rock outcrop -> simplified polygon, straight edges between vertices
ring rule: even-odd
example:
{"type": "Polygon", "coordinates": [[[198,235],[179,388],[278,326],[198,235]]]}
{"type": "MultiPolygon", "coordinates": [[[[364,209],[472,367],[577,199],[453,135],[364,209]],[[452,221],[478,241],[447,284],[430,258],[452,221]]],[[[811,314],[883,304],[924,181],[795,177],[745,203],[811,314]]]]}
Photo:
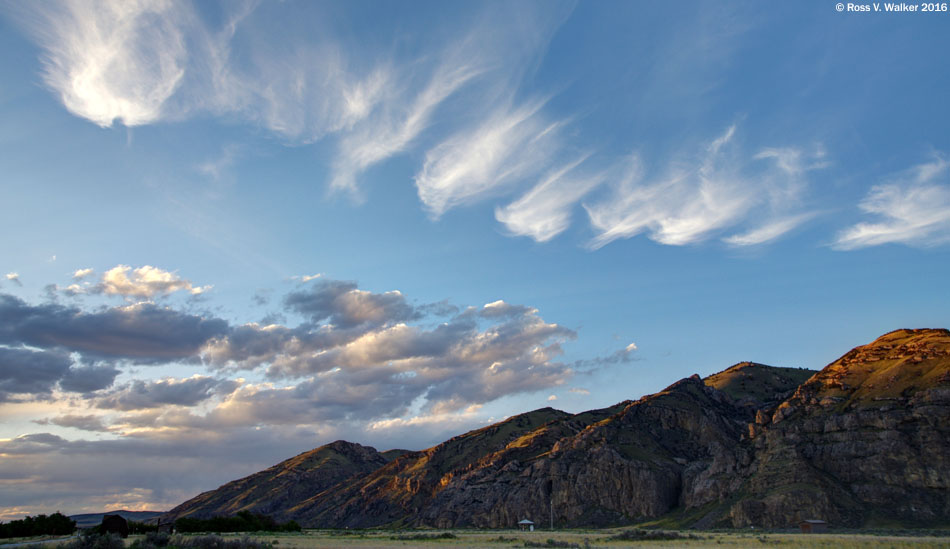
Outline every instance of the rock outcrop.
{"type": "Polygon", "coordinates": [[[950,520],[950,333],[946,330],[897,330],[848,353],[819,372],[744,362],[704,379],[693,375],[658,393],[607,408],[574,415],[548,408],[519,415],[419,452],[378,453],[374,449],[339,441],[194,498],[170,512],[171,517],[232,514],[245,509],[314,527],[371,527],[375,526],[488,527],[509,526],[526,517],[542,524],[552,520],[559,526],[598,526],[646,522],[685,527],[788,527],[803,519],[820,518],[841,526],[896,524],[925,526],[950,520]]]}
{"type": "Polygon", "coordinates": [[[781,403],[764,424],[753,429],[751,441],[756,458],[748,476],[742,497],[729,512],[733,525],[783,526],[801,519],[820,517],[840,525],[861,526],[869,523],[923,525],[945,522],[950,516],[950,332],[943,330],[898,330],[849,352],[801,385],[790,398],[781,403]]]}

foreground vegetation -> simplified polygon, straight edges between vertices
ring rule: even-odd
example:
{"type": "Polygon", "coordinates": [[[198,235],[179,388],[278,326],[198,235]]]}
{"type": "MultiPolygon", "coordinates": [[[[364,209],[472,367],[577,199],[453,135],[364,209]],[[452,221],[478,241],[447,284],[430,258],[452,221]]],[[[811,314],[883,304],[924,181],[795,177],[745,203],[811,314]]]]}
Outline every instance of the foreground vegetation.
{"type": "Polygon", "coordinates": [[[299,524],[293,520],[283,523],[276,522],[272,517],[261,514],[254,514],[248,511],[242,511],[233,516],[225,517],[214,517],[209,519],[181,518],[175,521],[175,530],[182,533],[215,532],[300,532],[301,528],[299,524]]]}
{"type": "Polygon", "coordinates": [[[316,549],[334,547],[392,548],[423,547],[432,548],[489,548],[493,549],[531,547],[580,549],[633,547],[640,548],[732,548],[737,549],[770,547],[830,549],[834,548],[867,549],[950,548],[950,531],[883,533],[878,534],[856,533],[813,534],[760,532],[686,532],[633,529],[608,529],[604,530],[585,530],[520,532],[511,530],[461,530],[439,531],[373,530],[309,530],[297,533],[269,533],[256,536],[211,534],[189,535],[151,532],[124,540],[113,535],[91,534],[57,543],[51,543],[46,547],[60,549],[316,549]]]}

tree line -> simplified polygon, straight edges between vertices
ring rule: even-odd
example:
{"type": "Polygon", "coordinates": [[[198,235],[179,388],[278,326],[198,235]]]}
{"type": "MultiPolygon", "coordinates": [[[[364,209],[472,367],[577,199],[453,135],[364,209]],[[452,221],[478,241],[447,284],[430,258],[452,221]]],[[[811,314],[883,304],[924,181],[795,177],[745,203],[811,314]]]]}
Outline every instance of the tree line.
{"type": "Polygon", "coordinates": [[[291,520],[280,524],[270,516],[259,514],[254,514],[244,509],[234,516],[224,517],[214,517],[207,519],[201,519],[186,517],[177,519],[174,524],[175,530],[181,533],[206,532],[248,532],[267,531],[272,532],[285,531],[289,532],[301,531],[301,526],[295,521],[291,520]]]}
{"type": "Polygon", "coordinates": [[[11,521],[7,523],[0,523],[0,538],[27,537],[49,535],[70,535],[76,530],[76,522],[63,514],[57,512],[51,515],[28,516],[23,519],[11,521]]]}

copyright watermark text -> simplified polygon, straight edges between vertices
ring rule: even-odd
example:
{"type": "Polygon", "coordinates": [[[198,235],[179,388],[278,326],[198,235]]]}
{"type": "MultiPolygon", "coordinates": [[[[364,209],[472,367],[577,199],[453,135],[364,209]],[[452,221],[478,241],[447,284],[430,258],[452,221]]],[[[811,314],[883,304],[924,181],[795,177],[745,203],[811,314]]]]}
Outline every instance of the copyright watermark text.
{"type": "Polygon", "coordinates": [[[843,12],[872,13],[876,12],[887,13],[946,13],[950,12],[950,3],[944,2],[911,3],[899,2],[876,2],[868,3],[840,2],[835,5],[836,12],[843,12]]]}

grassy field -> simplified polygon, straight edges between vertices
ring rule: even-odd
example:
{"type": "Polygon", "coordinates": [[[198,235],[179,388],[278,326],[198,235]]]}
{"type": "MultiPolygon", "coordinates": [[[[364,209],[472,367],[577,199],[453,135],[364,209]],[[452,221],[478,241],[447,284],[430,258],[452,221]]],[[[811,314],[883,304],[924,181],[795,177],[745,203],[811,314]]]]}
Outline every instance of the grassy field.
{"type": "MultiPolygon", "coordinates": [[[[310,530],[296,534],[283,533],[251,536],[255,540],[271,544],[273,549],[317,549],[338,547],[393,548],[423,547],[428,548],[485,548],[496,549],[520,547],[605,548],[635,547],[640,548],[769,548],[774,547],[797,548],[891,549],[914,548],[950,548],[950,532],[940,536],[926,535],[847,534],[749,533],[722,532],[668,533],[673,539],[660,540],[636,539],[636,535],[623,536],[630,530],[615,529],[611,530],[585,530],[520,532],[511,530],[464,530],[408,531],[357,530],[353,531],[325,530],[310,530]]],[[[124,542],[127,547],[144,536],[131,536],[124,542]]],[[[234,539],[243,536],[227,533],[223,538],[234,539]]],[[[1,547],[15,540],[0,540],[1,547]]],[[[52,542],[46,547],[54,547],[59,544],[52,542]]],[[[43,546],[34,544],[31,549],[43,546]]],[[[648,531],[653,536],[658,531],[648,531]]]]}
{"type": "Polygon", "coordinates": [[[921,548],[950,548],[950,532],[941,537],[929,536],[849,534],[739,533],[681,533],[677,539],[663,540],[625,540],[616,538],[623,530],[582,530],[550,532],[538,531],[532,533],[509,530],[452,530],[425,532],[417,531],[330,531],[310,530],[300,534],[282,534],[254,537],[275,544],[274,549],[311,549],[337,547],[396,548],[412,547],[481,548],[541,547],[662,548],[686,547],[751,548],[778,547],[878,549],[921,548]],[[447,533],[455,537],[439,537],[447,533]]]}

